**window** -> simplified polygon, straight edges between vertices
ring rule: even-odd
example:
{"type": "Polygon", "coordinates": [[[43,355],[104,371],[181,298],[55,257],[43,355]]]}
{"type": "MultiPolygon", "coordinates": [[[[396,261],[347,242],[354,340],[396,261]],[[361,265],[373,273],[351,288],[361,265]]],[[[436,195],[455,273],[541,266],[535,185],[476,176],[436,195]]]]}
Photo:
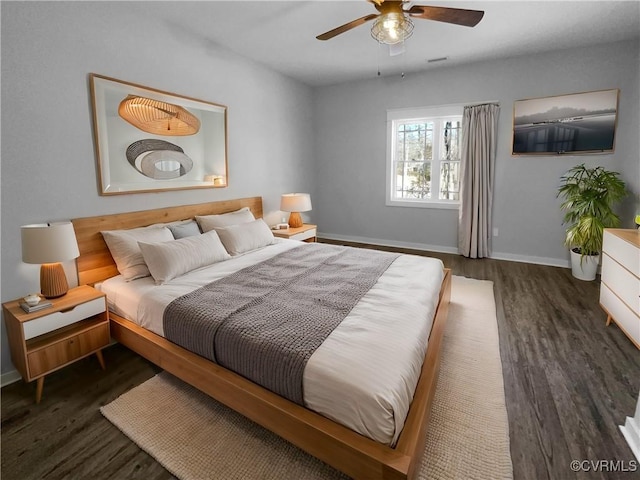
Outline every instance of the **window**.
{"type": "Polygon", "coordinates": [[[387,134],[388,151],[387,156],[387,205],[445,208],[458,208],[459,202],[460,150],[461,138],[462,106],[450,106],[388,111],[387,120],[388,125],[387,134]]]}

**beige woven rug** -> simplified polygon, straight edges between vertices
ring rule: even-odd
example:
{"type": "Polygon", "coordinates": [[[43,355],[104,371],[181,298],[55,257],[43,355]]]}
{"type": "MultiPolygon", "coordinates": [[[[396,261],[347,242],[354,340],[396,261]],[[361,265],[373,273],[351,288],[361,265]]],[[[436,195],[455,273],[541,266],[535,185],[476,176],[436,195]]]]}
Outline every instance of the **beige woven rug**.
{"type": "MultiPolygon", "coordinates": [[[[101,408],[101,412],[126,435],[179,479],[187,480],[224,479],[324,479],[345,478],[342,474],[172,376],[163,372],[101,408]]],[[[427,442],[419,475],[419,479],[512,479],[512,467],[509,449],[509,434],[498,341],[498,333],[492,282],[475,280],[454,276],[449,319],[445,332],[440,373],[429,426],[427,442]]]]}

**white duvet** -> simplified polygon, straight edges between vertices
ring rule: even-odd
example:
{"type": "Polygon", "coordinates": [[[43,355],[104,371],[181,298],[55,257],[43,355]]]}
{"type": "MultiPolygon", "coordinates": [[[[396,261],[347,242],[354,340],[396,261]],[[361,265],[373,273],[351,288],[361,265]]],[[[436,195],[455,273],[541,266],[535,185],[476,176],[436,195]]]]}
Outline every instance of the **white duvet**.
{"type": "MultiPolygon", "coordinates": [[[[398,257],[369,291],[309,359],[303,377],[304,406],[383,444],[394,445],[403,427],[419,376],[438,299],[438,295],[443,278],[443,263],[438,259],[408,255],[398,257]]],[[[191,272],[158,287],[150,276],[127,283],[120,275],[98,285],[107,294],[110,310],[163,337],[163,309],[175,298],[248,266],[292,248],[304,248],[305,243],[277,238],[273,245],[191,272]]]]}

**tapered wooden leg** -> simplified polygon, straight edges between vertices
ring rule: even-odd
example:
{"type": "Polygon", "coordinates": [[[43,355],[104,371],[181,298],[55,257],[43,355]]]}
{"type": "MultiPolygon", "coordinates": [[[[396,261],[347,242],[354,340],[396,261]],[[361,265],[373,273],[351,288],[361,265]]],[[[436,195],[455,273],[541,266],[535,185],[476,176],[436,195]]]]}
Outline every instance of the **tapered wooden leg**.
{"type": "Polygon", "coordinates": [[[96,355],[101,366],[102,370],[106,370],[106,368],[103,356],[101,350],[100,350],[96,352],[96,355]]]}
{"type": "Polygon", "coordinates": [[[612,318],[611,315],[608,315],[606,323],[606,327],[607,326],[611,323],[612,318]]]}
{"type": "Polygon", "coordinates": [[[43,376],[37,379],[36,390],[36,404],[39,404],[41,400],[43,390],[44,380],[45,376],[43,376]]]}

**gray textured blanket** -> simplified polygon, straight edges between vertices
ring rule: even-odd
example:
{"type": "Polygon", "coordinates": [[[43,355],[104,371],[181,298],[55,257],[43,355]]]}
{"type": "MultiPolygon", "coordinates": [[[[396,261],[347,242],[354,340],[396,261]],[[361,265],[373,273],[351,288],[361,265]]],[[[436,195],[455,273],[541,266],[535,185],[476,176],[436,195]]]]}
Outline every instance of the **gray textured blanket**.
{"type": "Polygon", "coordinates": [[[163,320],[165,336],[171,341],[213,361],[292,401],[303,404],[302,376],[308,359],[398,256],[390,253],[320,244],[304,244],[298,247],[275,256],[268,260],[249,267],[176,299],[166,307],[163,320]]]}

